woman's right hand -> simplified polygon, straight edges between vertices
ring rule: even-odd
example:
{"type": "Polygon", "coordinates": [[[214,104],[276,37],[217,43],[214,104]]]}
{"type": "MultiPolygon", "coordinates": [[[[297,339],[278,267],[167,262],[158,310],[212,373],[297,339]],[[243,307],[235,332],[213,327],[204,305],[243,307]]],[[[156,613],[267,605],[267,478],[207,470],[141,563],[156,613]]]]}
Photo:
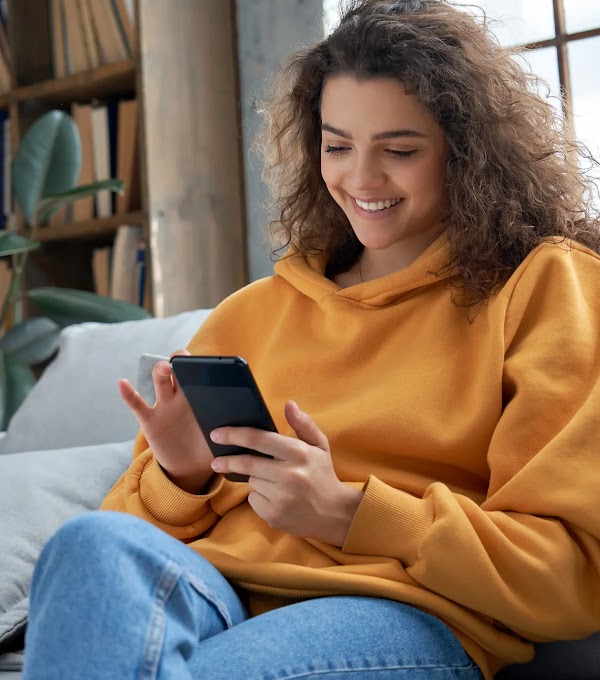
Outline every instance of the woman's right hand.
{"type": "MultiPolygon", "coordinates": [[[[191,493],[199,493],[212,475],[211,464],[213,457],[191,409],[172,372],[171,365],[165,360],[154,365],[152,374],[156,395],[156,406],[150,406],[126,379],[119,380],[118,385],[121,397],[134,414],[155,458],[170,479],[181,488],[191,493]]],[[[171,355],[189,355],[188,350],[178,350],[171,355]]]]}

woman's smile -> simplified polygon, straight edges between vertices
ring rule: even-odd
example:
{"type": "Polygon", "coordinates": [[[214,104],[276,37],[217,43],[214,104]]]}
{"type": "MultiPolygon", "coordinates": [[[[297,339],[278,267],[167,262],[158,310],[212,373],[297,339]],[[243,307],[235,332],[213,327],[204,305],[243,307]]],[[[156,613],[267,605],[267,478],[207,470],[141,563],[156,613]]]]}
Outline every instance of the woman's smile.
{"type": "Polygon", "coordinates": [[[375,220],[383,220],[395,215],[403,204],[404,199],[397,199],[375,202],[363,202],[351,197],[352,204],[357,215],[363,219],[374,221],[375,220]],[[366,209],[367,204],[370,208],[366,209]]]}

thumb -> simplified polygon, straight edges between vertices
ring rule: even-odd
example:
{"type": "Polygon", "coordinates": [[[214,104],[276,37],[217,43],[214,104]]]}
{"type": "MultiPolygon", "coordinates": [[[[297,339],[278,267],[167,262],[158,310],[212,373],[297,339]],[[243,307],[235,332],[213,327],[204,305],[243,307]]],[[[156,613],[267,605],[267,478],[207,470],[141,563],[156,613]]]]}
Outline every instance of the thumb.
{"type": "Polygon", "coordinates": [[[295,402],[291,400],[285,404],[285,413],[287,421],[294,430],[299,439],[310,445],[317,447],[328,452],[330,451],[328,439],[325,435],[319,428],[312,417],[308,413],[301,411],[295,402]]]}

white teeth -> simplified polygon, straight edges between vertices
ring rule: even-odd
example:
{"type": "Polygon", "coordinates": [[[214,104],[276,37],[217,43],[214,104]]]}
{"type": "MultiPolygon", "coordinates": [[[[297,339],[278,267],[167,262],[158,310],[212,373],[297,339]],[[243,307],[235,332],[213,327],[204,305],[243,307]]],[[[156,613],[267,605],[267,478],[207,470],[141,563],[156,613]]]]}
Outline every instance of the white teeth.
{"type": "Polygon", "coordinates": [[[354,199],[359,207],[365,210],[370,211],[377,211],[389,208],[399,203],[401,199],[398,198],[394,199],[388,199],[384,201],[366,203],[358,200],[359,199],[354,199]]]}

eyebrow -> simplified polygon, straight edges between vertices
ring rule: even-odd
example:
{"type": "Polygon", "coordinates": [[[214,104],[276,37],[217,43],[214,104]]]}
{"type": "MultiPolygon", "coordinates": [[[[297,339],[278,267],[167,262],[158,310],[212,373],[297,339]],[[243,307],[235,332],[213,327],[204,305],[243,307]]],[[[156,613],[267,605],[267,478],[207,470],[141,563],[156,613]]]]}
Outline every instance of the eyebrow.
{"type": "MultiPolygon", "coordinates": [[[[387,131],[374,134],[371,138],[372,141],[379,141],[401,137],[422,138],[428,138],[425,134],[416,130],[408,129],[401,129],[397,130],[387,131]]],[[[350,133],[332,126],[326,123],[322,123],[322,130],[327,131],[349,140],[353,139],[350,133]]]]}

